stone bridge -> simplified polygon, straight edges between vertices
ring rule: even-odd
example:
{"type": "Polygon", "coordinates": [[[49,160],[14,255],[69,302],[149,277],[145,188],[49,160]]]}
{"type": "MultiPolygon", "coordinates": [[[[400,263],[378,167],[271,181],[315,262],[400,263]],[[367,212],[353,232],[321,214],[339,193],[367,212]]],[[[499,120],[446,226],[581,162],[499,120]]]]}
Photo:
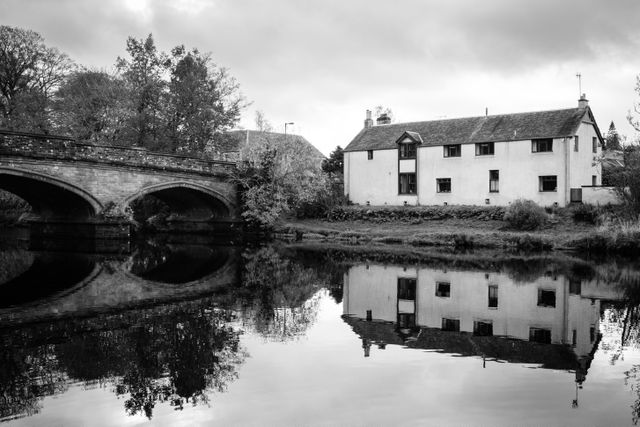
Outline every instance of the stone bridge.
{"type": "Polygon", "coordinates": [[[208,161],[186,156],[155,153],[139,148],[95,145],[77,142],[70,138],[0,131],[0,188],[17,195],[29,203],[32,208],[31,222],[35,224],[79,224],[106,225],[115,223],[126,224],[130,203],[146,195],[154,195],[168,205],[173,217],[185,222],[234,224],[239,218],[236,186],[225,179],[235,166],[231,162],[208,161]]]}

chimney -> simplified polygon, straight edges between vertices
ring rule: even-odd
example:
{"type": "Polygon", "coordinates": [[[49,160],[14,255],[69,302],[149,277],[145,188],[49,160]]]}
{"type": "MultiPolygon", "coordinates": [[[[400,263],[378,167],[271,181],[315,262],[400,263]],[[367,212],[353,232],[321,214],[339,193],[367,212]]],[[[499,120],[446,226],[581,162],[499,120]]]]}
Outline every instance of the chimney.
{"type": "Polygon", "coordinates": [[[364,127],[367,128],[371,128],[373,125],[372,114],[371,110],[366,110],[366,118],[364,122],[364,127]]]}
{"type": "Polygon", "coordinates": [[[377,119],[377,125],[384,125],[389,124],[391,123],[391,119],[386,113],[382,113],[377,119]]]}
{"type": "Polygon", "coordinates": [[[578,103],[579,108],[584,108],[588,107],[589,103],[587,99],[586,98],[585,94],[582,94],[582,95],[579,100],[579,105],[578,103]]]}

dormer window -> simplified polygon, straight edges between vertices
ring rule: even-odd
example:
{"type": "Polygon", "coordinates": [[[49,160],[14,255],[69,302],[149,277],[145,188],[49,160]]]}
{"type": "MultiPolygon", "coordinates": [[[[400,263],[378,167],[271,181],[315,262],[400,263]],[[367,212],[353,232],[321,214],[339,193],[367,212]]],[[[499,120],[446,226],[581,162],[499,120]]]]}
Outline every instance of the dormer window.
{"type": "Polygon", "coordinates": [[[416,158],[417,150],[417,144],[414,142],[401,142],[399,145],[399,157],[402,159],[411,159],[416,158]]]}

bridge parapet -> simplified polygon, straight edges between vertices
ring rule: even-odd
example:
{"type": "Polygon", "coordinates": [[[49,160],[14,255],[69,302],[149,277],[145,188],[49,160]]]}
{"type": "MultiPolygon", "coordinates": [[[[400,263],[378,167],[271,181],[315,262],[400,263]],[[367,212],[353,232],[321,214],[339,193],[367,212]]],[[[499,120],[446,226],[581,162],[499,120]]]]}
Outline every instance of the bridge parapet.
{"type": "Polygon", "coordinates": [[[235,168],[235,164],[231,162],[217,161],[210,161],[187,156],[151,152],[142,148],[124,147],[83,143],[64,137],[40,135],[4,131],[0,131],[0,156],[71,161],[77,161],[160,170],[192,173],[211,176],[226,176],[235,168]]]}

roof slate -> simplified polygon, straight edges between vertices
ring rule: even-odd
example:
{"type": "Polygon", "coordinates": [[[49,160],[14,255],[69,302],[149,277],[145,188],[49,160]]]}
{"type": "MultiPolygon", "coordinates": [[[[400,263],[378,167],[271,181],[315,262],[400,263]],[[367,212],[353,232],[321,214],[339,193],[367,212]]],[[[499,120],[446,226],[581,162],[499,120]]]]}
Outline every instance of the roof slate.
{"type": "Polygon", "coordinates": [[[395,143],[404,132],[420,134],[424,146],[522,140],[538,138],[555,138],[573,136],[586,114],[590,120],[594,119],[588,107],[510,114],[485,116],[427,121],[376,126],[362,129],[343,151],[357,151],[396,148],[395,143]]]}
{"type": "Polygon", "coordinates": [[[224,153],[235,152],[241,151],[243,147],[249,144],[271,144],[278,146],[290,147],[299,153],[307,153],[311,156],[322,161],[325,157],[318,149],[305,138],[300,135],[258,131],[254,130],[233,130],[225,133],[225,138],[222,138],[220,145],[220,151],[224,153]]]}

